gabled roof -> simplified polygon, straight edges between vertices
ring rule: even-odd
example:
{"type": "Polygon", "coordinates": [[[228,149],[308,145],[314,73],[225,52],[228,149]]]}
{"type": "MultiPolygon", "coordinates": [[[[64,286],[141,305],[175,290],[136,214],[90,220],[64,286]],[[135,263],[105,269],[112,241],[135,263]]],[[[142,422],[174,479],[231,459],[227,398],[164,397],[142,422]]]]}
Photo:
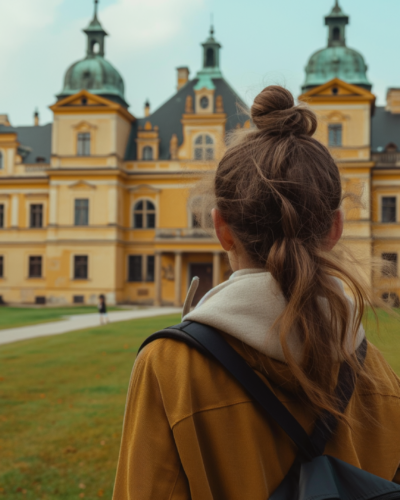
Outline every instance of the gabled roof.
{"type": "MultiPolygon", "coordinates": [[[[182,114],[185,114],[185,106],[187,96],[191,95],[195,103],[195,97],[194,88],[199,80],[197,78],[190,81],[185,85],[171,98],[153,113],[148,117],[142,118],[133,123],[125,157],[125,160],[131,161],[137,159],[136,146],[137,131],[139,126],[144,127],[145,122],[150,122],[153,127],[158,125],[160,142],[159,159],[166,160],[170,158],[170,142],[173,134],[177,134],[179,147],[183,142],[182,114]]],[[[240,107],[247,109],[247,105],[244,102],[223,78],[216,78],[212,80],[215,87],[215,100],[218,96],[222,96],[224,112],[227,116],[226,127],[226,131],[236,128],[237,124],[243,125],[250,118],[240,110],[240,107]]]]}
{"type": "Polygon", "coordinates": [[[376,96],[368,90],[359,86],[348,83],[338,78],[334,78],[329,81],[321,85],[312,88],[299,96],[299,100],[305,101],[319,99],[325,99],[330,96],[333,99],[353,99],[374,101],[376,96]],[[332,93],[332,88],[336,88],[340,91],[336,94],[332,93]]]}

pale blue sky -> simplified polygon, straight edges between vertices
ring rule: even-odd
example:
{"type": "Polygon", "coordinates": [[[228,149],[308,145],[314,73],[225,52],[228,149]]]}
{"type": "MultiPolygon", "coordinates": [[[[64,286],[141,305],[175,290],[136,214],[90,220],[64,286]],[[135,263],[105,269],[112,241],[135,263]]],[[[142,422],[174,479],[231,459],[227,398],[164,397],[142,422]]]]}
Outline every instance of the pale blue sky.
{"type": "MultiPolygon", "coordinates": [[[[201,64],[201,42],[207,37],[212,11],[217,38],[223,46],[221,60],[222,73],[234,89],[248,102],[266,85],[276,83],[284,85],[298,96],[304,77],[304,68],[310,55],[326,45],[327,31],[322,18],[333,8],[333,0],[100,0],[99,17],[109,35],[106,44],[106,58],[120,71],[125,83],[127,100],[130,104],[130,111],[137,116],[143,116],[143,104],[148,97],[154,110],[176,91],[176,66],[188,65],[193,77],[201,64]]],[[[61,90],[64,75],[69,65],[85,56],[85,36],[81,31],[89,22],[93,14],[93,0],[0,0],[0,113],[7,113],[13,125],[31,124],[35,106],[39,108],[42,124],[51,121],[51,112],[47,107],[55,102],[55,95],[61,90]]],[[[368,74],[379,104],[384,104],[387,87],[400,87],[400,63],[399,59],[400,37],[400,0],[340,0],[342,8],[350,17],[350,24],[347,29],[347,45],[360,51],[364,56],[369,68],[368,74]]]]}

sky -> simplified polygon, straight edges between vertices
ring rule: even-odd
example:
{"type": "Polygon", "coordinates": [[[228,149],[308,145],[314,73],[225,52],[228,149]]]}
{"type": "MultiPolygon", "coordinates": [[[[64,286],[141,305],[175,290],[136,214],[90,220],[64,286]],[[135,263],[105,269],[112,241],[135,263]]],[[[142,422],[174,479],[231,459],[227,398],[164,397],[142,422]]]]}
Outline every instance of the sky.
{"type": "MultiPolygon", "coordinates": [[[[296,95],[300,94],[305,75],[304,69],[311,54],[327,44],[327,32],[323,17],[330,12],[335,0],[99,0],[99,19],[110,36],[106,38],[106,57],[119,71],[125,81],[125,94],[131,113],[138,117],[144,115],[144,102],[149,99],[153,111],[176,92],[176,67],[189,66],[193,78],[201,66],[201,44],[208,35],[211,13],[214,20],[215,36],[222,45],[221,66],[224,77],[246,102],[250,103],[263,87],[270,84],[284,85],[296,95]]],[[[82,31],[93,17],[93,0],[0,0],[0,114],[7,113],[13,126],[33,124],[33,111],[38,108],[42,124],[50,122],[53,117],[49,108],[62,88],[64,75],[70,65],[85,56],[86,36],[82,31]]],[[[368,66],[368,75],[379,105],[384,105],[387,87],[400,87],[400,63],[398,59],[400,44],[400,0],[340,0],[341,7],[350,17],[350,24],[347,28],[347,45],[361,52],[365,58],[368,66]]]]}

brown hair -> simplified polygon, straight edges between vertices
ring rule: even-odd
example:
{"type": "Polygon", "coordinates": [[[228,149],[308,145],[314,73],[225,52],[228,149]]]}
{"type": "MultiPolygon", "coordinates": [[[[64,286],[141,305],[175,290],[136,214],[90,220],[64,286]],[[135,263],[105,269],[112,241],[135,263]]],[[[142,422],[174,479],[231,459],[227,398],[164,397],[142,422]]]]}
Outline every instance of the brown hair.
{"type": "Polygon", "coordinates": [[[332,253],[324,251],[324,244],[342,200],[342,188],[339,170],[328,149],[312,137],[317,127],[316,115],[303,104],[296,106],[290,92],[280,86],[268,86],[257,96],[251,109],[251,116],[255,127],[234,137],[219,164],[214,179],[215,203],[222,216],[254,264],[269,271],[278,283],[287,301],[287,306],[277,323],[284,354],[290,369],[316,413],[327,410],[346,420],[337,411],[337,402],[334,395],[337,360],[346,360],[357,374],[369,376],[356,358],[354,347],[366,303],[371,301],[368,289],[356,275],[348,271],[332,253]],[[303,360],[298,363],[288,347],[287,336],[295,328],[303,343],[303,360]],[[354,311],[334,277],[343,280],[351,290],[355,304],[354,311]],[[349,346],[349,331],[352,341],[349,346]]]}

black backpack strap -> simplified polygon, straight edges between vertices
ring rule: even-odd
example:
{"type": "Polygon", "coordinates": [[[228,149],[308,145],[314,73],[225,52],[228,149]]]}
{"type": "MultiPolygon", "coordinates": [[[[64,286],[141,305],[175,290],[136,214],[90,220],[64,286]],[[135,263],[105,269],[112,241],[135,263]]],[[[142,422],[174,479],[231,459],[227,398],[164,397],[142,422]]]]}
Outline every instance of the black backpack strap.
{"type": "MultiPolygon", "coordinates": [[[[261,406],[267,413],[286,433],[296,445],[304,457],[309,460],[316,456],[316,451],[313,446],[308,435],[302,427],[275,395],[249,366],[246,362],[214,328],[195,322],[187,322],[165,329],[166,335],[164,335],[164,331],[158,332],[147,339],[138,351],[150,342],[158,338],[166,337],[174,338],[171,331],[184,332],[193,340],[202,346],[230,373],[261,406]]],[[[185,340],[178,333],[177,340],[185,340]]],[[[193,342],[189,340],[189,345],[193,342]]]]}

